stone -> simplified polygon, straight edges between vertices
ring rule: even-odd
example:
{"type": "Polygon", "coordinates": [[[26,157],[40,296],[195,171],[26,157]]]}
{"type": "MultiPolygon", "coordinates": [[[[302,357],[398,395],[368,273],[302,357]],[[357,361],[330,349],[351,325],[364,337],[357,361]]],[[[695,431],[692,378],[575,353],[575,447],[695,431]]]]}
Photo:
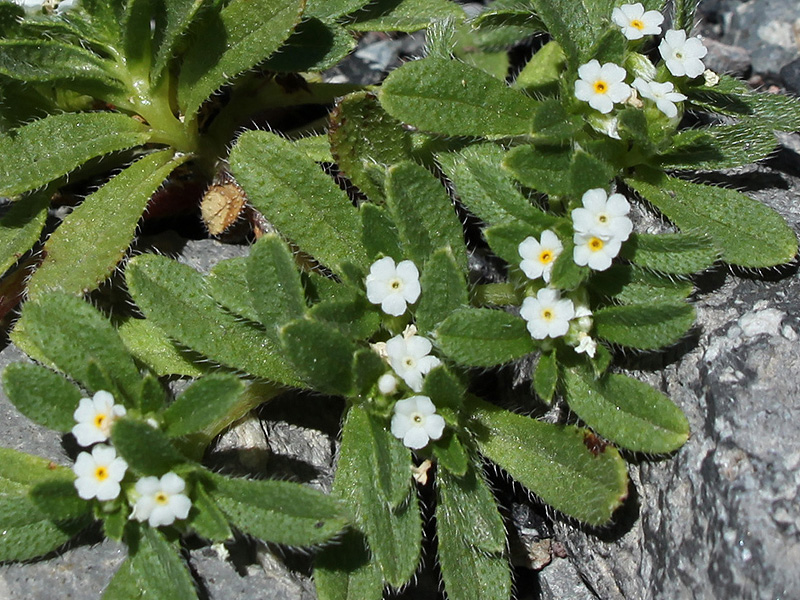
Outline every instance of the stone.
{"type": "Polygon", "coordinates": [[[800,95],[800,58],[798,58],[785,65],[780,69],[780,76],[783,84],[788,91],[796,95],[800,95]]]}

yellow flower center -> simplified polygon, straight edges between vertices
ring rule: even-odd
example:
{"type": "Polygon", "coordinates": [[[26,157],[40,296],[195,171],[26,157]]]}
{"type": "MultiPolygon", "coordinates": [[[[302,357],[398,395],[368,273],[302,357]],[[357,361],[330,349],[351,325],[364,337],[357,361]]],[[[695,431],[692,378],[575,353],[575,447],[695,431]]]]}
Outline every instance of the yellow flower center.
{"type": "Polygon", "coordinates": [[[411,418],[413,422],[417,424],[421,424],[423,422],[423,418],[421,414],[417,413],[414,413],[411,418]]]}
{"type": "Polygon", "coordinates": [[[107,419],[107,415],[103,414],[97,414],[94,418],[94,424],[98,429],[102,428],[107,419]]]}
{"type": "Polygon", "coordinates": [[[402,281],[398,278],[394,278],[389,281],[389,286],[391,289],[396,291],[402,288],[402,281]]]}
{"type": "Polygon", "coordinates": [[[593,237],[589,240],[588,245],[589,249],[594,252],[600,251],[604,247],[604,243],[601,239],[596,237],[593,237]]]}
{"type": "Polygon", "coordinates": [[[601,223],[605,224],[608,220],[608,219],[607,215],[603,214],[602,214],[598,216],[598,221],[601,223]]]}
{"type": "Polygon", "coordinates": [[[157,504],[164,505],[168,504],[169,496],[162,491],[156,494],[154,498],[157,504]]]}
{"type": "Polygon", "coordinates": [[[594,92],[597,94],[605,94],[608,90],[608,85],[605,81],[601,80],[596,80],[593,85],[594,92]]]}
{"type": "Polygon", "coordinates": [[[412,368],[415,366],[416,362],[414,358],[409,356],[410,357],[405,357],[403,361],[403,365],[407,368],[412,368]]]}
{"type": "Polygon", "coordinates": [[[555,316],[554,312],[551,309],[547,308],[542,311],[541,315],[544,321],[552,321],[555,316]]]}
{"type": "Polygon", "coordinates": [[[543,250],[540,254],[539,259],[541,263],[546,264],[550,263],[554,259],[554,255],[552,251],[548,250],[543,250]]]}
{"type": "Polygon", "coordinates": [[[645,26],[645,25],[641,20],[637,19],[633,19],[630,23],[630,26],[639,30],[643,30],[645,26]]]}
{"type": "Polygon", "coordinates": [[[109,471],[108,471],[107,467],[103,466],[98,466],[95,471],[95,478],[99,481],[103,481],[107,479],[110,475],[109,471]]]}

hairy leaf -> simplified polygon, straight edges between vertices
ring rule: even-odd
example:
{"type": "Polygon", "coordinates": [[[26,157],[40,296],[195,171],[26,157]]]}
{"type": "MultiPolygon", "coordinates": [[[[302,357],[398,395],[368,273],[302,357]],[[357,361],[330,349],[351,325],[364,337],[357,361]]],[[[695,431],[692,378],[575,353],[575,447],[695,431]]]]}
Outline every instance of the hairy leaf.
{"type": "Polygon", "coordinates": [[[0,219],[0,276],[18,261],[38,240],[44,225],[50,198],[47,193],[39,193],[15,202],[8,211],[0,219]]]}
{"type": "Polygon", "coordinates": [[[523,320],[516,316],[499,310],[466,308],[453,312],[437,329],[435,335],[436,344],[447,357],[461,365],[480,367],[490,367],[506,363],[533,352],[535,346],[523,320]]]}
{"type": "Polygon", "coordinates": [[[341,26],[314,18],[305,18],[299,24],[295,31],[275,53],[268,60],[264,62],[263,67],[273,71],[282,72],[318,72],[332,67],[338,63],[356,47],[356,40],[341,26]]]}
{"type": "Polygon", "coordinates": [[[165,424],[165,432],[172,437],[182,436],[202,431],[209,426],[221,421],[235,406],[239,400],[244,390],[244,384],[233,375],[225,374],[210,374],[193,382],[163,413],[165,424]]]}
{"type": "Polygon", "coordinates": [[[468,306],[469,302],[467,284],[463,270],[458,264],[450,248],[443,248],[436,251],[429,259],[421,276],[420,282],[421,288],[426,291],[421,295],[415,315],[417,328],[424,335],[428,335],[455,310],[468,306]]]}
{"type": "Polygon", "coordinates": [[[712,242],[706,235],[690,234],[632,234],[629,240],[623,245],[620,255],[643,267],[669,274],[677,275],[690,274],[710,268],[718,258],[718,253],[712,242]]]}
{"type": "Polygon", "coordinates": [[[69,431],[75,424],[73,414],[84,395],[80,389],[61,375],[39,365],[20,363],[14,363],[5,368],[2,375],[4,390],[9,399],[20,412],[34,421],[57,431],[69,431]]]}
{"type": "Polygon", "coordinates": [[[433,21],[448,19],[464,19],[464,13],[457,5],[445,0],[376,0],[364,5],[363,9],[350,15],[348,28],[358,31],[394,31],[413,32],[429,26],[433,21]]]}
{"type": "Polygon", "coordinates": [[[356,347],[347,337],[331,325],[321,322],[302,319],[290,323],[281,330],[281,337],[284,348],[296,371],[301,376],[308,386],[323,393],[338,395],[348,395],[353,391],[354,377],[352,370],[352,360],[356,347]]]}
{"type": "Polygon", "coordinates": [[[593,318],[598,337],[623,346],[648,350],[654,350],[677,342],[687,333],[694,323],[695,311],[691,305],[681,302],[663,302],[646,304],[611,306],[595,311],[593,318]]]}
{"type": "Polygon", "coordinates": [[[246,277],[249,290],[250,301],[261,323],[267,328],[279,328],[291,321],[304,316],[306,308],[304,294],[297,267],[290,250],[277,235],[265,235],[253,246],[248,260],[246,277]]]}

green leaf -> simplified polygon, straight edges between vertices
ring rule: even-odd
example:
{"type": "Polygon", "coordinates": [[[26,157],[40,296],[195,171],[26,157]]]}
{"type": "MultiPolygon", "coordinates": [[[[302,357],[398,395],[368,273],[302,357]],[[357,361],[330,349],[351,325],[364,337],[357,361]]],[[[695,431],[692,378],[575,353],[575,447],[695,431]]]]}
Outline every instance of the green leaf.
{"type": "Polygon", "coordinates": [[[344,16],[357,10],[369,3],[369,0],[308,0],[306,4],[305,15],[330,20],[344,16]]]}
{"type": "Polygon", "coordinates": [[[259,316],[253,305],[249,286],[247,280],[247,273],[249,261],[249,257],[236,257],[223,260],[216,264],[206,278],[206,283],[211,294],[216,301],[230,311],[255,323],[259,323],[259,316]]]}
{"type": "Polygon", "coordinates": [[[173,170],[190,157],[172,158],[173,150],[164,150],[144,157],[117,175],[101,188],[90,195],[68,215],[46,242],[44,248],[45,258],[27,285],[29,294],[32,299],[46,290],[58,289],[77,294],[84,293],[95,288],[112,274],[132,243],[139,221],[151,197],[173,170]],[[98,237],[98,231],[104,234],[98,237]]]}
{"type": "Polygon", "coordinates": [[[626,179],[626,183],[657,208],[683,231],[708,234],[722,253],[722,259],[731,264],[754,268],[775,266],[791,261],[798,251],[797,236],[779,214],[759,202],[731,189],[698,184],[667,176],[659,172],[640,168],[635,177],[626,179]]]}
{"type": "Polygon", "coordinates": [[[356,347],[347,337],[332,326],[319,321],[297,320],[284,327],[281,333],[281,338],[289,359],[308,386],[320,392],[335,395],[347,395],[352,392],[354,384],[354,375],[352,371],[352,362],[356,347]]]}
{"type": "Polygon", "coordinates": [[[236,479],[213,475],[214,490],[208,489],[212,497],[234,525],[242,531],[266,541],[294,546],[305,546],[327,542],[347,525],[348,519],[342,505],[334,498],[311,488],[294,483],[281,481],[236,479]]]}
{"type": "Polygon", "coordinates": [[[627,496],[627,477],[624,462],[615,448],[608,446],[595,454],[584,443],[584,437],[588,432],[580,428],[541,422],[525,416],[515,414],[472,397],[469,404],[474,416],[478,446],[484,455],[506,471],[518,482],[539,496],[543,501],[565,514],[592,525],[602,525],[610,520],[614,511],[627,496]]]}
{"type": "Polygon", "coordinates": [[[364,202],[360,207],[360,213],[362,220],[362,229],[363,243],[370,259],[376,259],[382,256],[391,256],[397,263],[404,259],[397,228],[389,217],[386,210],[374,204],[364,202]]]}
{"type": "Polygon", "coordinates": [[[581,150],[573,150],[561,147],[525,145],[516,147],[508,152],[504,164],[522,184],[545,194],[560,196],[580,196],[589,189],[601,187],[606,188],[615,175],[611,166],[603,161],[581,150]]]}
{"type": "Polygon", "coordinates": [[[66,174],[91,159],[108,153],[127,149],[145,143],[149,136],[148,127],[123,114],[97,112],[93,113],[66,113],[47,116],[15,130],[10,137],[0,137],[0,196],[10,196],[40,187],[66,174]]]}
{"type": "Polygon", "coordinates": [[[647,350],[653,350],[673,344],[682,338],[694,324],[695,316],[695,308],[685,302],[663,302],[635,305],[611,306],[595,311],[593,316],[597,337],[623,346],[647,350]]]}
{"type": "Polygon", "coordinates": [[[699,0],[674,0],[673,15],[673,27],[676,29],[683,29],[688,33],[693,29],[695,22],[695,15],[699,0]]]}
{"type": "Polygon", "coordinates": [[[246,274],[249,291],[250,301],[261,323],[267,328],[279,328],[290,321],[303,317],[306,309],[305,298],[297,266],[289,247],[276,235],[265,235],[253,246],[247,264],[246,274]]]}
{"type": "Polygon", "coordinates": [[[0,500],[0,526],[3,532],[0,538],[0,561],[25,561],[49,553],[61,546],[90,524],[92,519],[88,516],[77,520],[55,523],[39,511],[27,497],[3,496],[0,500]],[[23,524],[13,525],[4,524],[5,519],[4,510],[6,504],[11,504],[17,509],[26,511],[27,522],[23,524]],[[30,502],[26,507],[25,501],[30,502]]]}
{"type": "Polygon", "coordinates": [[[595,42],[608,27],[608,20],[615,4],[614,0],[532,0],[535,14],[546,26],[547,30],[562,47],[565,53],[574,67],[584,62],[593,49],[595,42]]]}
{"type": "Polygon", "coordinates": [[[413,32],[430,26],[433,21],[449,19],[459,20],[464,18],[464,12],[456,5],[446,0],[377,0],[364,5],[363,9],[350,15],[348,28],[358,31],[392,31],[413,32]]]}
{"type": "Polygon", "coordinates": [[[314,580],[318,600],[382,600],[384,586],[381,572],[370,552],[363,534],[354,530],[348,530],[335,544],[324,547],[316,557],[314,569],[314,580]]]}
{"type": "Polygon", "coordinates": [[[158,529],[142,526],[137,529],[137,534],[135,541],[126,536],[129,551],[129,555],[119,568],[103,593],[102,600],[139,600],[145,598],[168,598],[176,600],[196,600],[197,596],[193,579],[180,553],[180,547],[177,542],[169,543],[158,529]]]}
{"type": "Polygon", "coordinates": [[[247,132],[240,136],[230,156],[231,168],[239,183],[247,193],[249,201],[287,237],[302,249],[333,270],[337,270],[346,262],[366,268],[367,262],[366,253],[361,243],[361,223],[357,212],[346,195],[319,167],[316,163],[287,141],[274,134],[266,132],[247,132]]]}
{"type": "Polygon", "coordinates": [[[202,431],[208,426],[225,417],[238,401],[245,387],[243,383],[234,375],[224,374],[209,374],[191,384],[163,413],[165,425],[165,433],[171,437],[183,436],[202,431]]]}
{"type": "Polygon", "coordinates": [[[540,353],[533,375],[533,389],[545,403],[551,403],[555,393],[559,379],[559,373],[558,364],[555,352],[540,353]]]}
{"type": "Polygon", "coordinates": [[[192,506],[196,513],[191,519],[192,528],[202,537],[211,541],[220,542],[231,539],[233,535],[228,523],[228,518],[218,506],[202,484],[198,484],[194,488],[192,506]]]}
{"type": "Polygon", "coordinates": [[[52,40],[0,39],[0,75],[29,83],[54,83],[69,89],[100,92],[120,89],[120,83],[115,77],[114,63],[102,59],[96,54],[79,46],[52,40]]]}
{"type": "Polygon", "coordinates": [[[566,65],[566,56],[560,45],[556,41],[551,40],[534,53],[530,60],[517,75],[513,86],[533,95],[551,93],[557,90],[564,69],[566,65]]]}
{"type": "Polygon", "coordinates": [[[392,72],[381,87],[379,98],[386,111],[397,119],[426,131],[450,135],[473,136],[488,136],[525,134],[531,132],[532,116],[539,103],[522,93],[509,87],[501,80],[495,78],[480,69],[460,62],[433,57],[410,62],[392,72]]]}
{"type": "Polygon", "coordinates": [[[11,337],[17,345],[34,358],[66,374],[91,392],[100,391],[91,386],[90,367],[93,363],[112,378],[113,388],[108,390],[119,400],[126,399],[129,405],[136,403],[141,380],[139,371],[110,322],[92,306],[81,299],[61,292],[47,292],[25,303],[22,314],[11,337]]]}
{"type": "Polygon", "coordinates": [[[472,467],[464,478],[456,478],[444,471],[438,471],[436,516],[439,564],[447,597],[453,600],[507,600],[511,595],[511,580],[509,564],[505,555],[506,545],[505,527],[490,489],[472,467]]]}
{"type": "Polygon", "coordinates": [[[417,328],[424,335],[428,335],[455,310],[469,306],[467,283],[464,272],[457,262],[450,248],[442,248],[433,253],[426,264],[420,279],[420,286],[425,292],[420,298],[415,315],[417,328]]]}
{"type": "Polygon", "coordinates": [[[167,394],[164,387],[157,377],[150,373],[146,373],[142,380],[140,395],[140,409],[143,414],[162,411],[167,402],[167,394]]]}
{"type": "Polygon", "coordinates": [[[203,374],[204,369],[194,362],[197,357],[192,357],[188,351],[175,345],[165,332],[148,319],[135,319],[131,318],[121,323],[117,330],[120,337],[128,350],[133,357],[145,365],[158,376],[179,375],[190,377],[198,377],[203,374]]]}
{"type": "Polygon", "coordinates": [[[518,267],[522,259],[519,253],[519,245],[526,237],[531,236],[539,237],[542,230],[525,223],[517,222],[512,220],[508,222],[492,226],[484,230],[484,235],[492,251],[510,265],[518,267]]]}
{"type": "Polygon", "coordinates": [[[179,453],[165,433],[152,427],[146,423],[125,418],[116,421],[112,428],[111,439],[119,455],[128,463],[129,467],[139,474],[147,476],[155,476],[160,477],[177,466],[186,462],[186,458],[179,453]]]}
{"type": "Polygon", "coordinates": [[[26,494],[29,487],[38,483],[73,477],[69,468],[57,465],[49,460],[12,449],[0,447],[0,495],[13,494],[26,494]]]}
{"type": "Polygon", "coordinates": [[[190,267],[160,256],[142,255],[131,260],[126,271],[128,286],[138,306],[152,322],[174,340],[220,363],[281,384],[304,387],[298,376],[285,359],[279,346],[266,332],[252,324],[245,322],[219,307],[209,295],[208,287],[200,274],[190,267]]]}
{"type": "Polygon", "coordinates": [[[400,122],[387,114],[373,93],[358,92],[341,99],[331,115],[328,134],[334,159],[341,171],[363,192],[374,201],[382,200],[384,196],[384,169],[380,168],[412,158],[411,137],[400,122]],[[370,131],[369,135],[364,135],[364,131],[370,131]]]}
{"type": "Polygon", "coordinates": [[[80,389],[61,375],[39,365],[19,363],[14,363],[5,368],[2,375],[4,391],[14,406],[23,414],[34,421],[57,431],[70,431],[75,424],[73,414],[84,395],[80,389]]]}
{"type": "Polygon", "coordinates": [[[517,316],[498,310],[465,308],[454,312],[437,329],[435,335],[436,344],[447,357],[461,365],[479,367],[492,367],[510,362],[534,351],[535,346],[523,320],[517,316]]]}
{"type": "Polygon", "coordinates": [[[591,279],[591,291],[613,299],[616,303],[629,304],[647,304],[665,302],[679,302],[689,297],[694,290],[694,286],[690,280],[683,280],[663,275],[632,265],[615,264],[605,271],[594,273],[591,279]]]}
{"type": "Polygon", "coordinates": [[[263,68],[278,72],[318,72],[333,67],[349,54],[356,46],[356,40],[341,26],[315,18],[309,18],[305,17],[299,24],[294,32],[270,58],[263,63],[263,68]]]}
{"type": "Polygon", "coordinates": [[[564,369],[564,381],[567,401],[571,410],[598,433],[621,447],[638,452],[657,453],[671,452],[682,446],[689,437],[689,424],[682,412],[669,398],[646,384],[622,375],[609,374],[597,381],[585,368],[564,369]]]}
{"type": "Polygon", "coordinates": [[[17,201],[11,207],[0,219],[0,276],[18,261],[39,239],[45,220],[50,199],[48,193],[40,193],[17,201]]]}
{"type": "Polygon", "coordinates": [[[677,275],[690,274],[710,268],[718,258],[718,254],[712,242],[708,237],[701,234],[632,234],[629,240],[623,245],[620,255],[625,258],[640,266],[669,274],[677,275]]]}
{"type": "Polygon", "coordinates": [[[233,77],[253,67],[276,51],[291,34],[295,26],[299,23],[304,2],[300,0],[233,0],[218,13],[207,15],[199,29],[195,31],[183,61],[178,86],[178,100],[183,113],[189,115],[196,112],[202,102],[233,77]]]}
{"type": "Polygon", "coordinates": [[[409,451],[387,431],[385,426],[356,405],[349,411],[343,426],[342,441],[334,484],[334,494],[345,501],[354,513],[358,527],[366,533],[370,548],[387,582],[394,587],[402,586],[413,576],[420,558],[422,529],[416,496],[411,486],[411,464],[409,451]]]}
{"type": "Polygon", "coordinates": [[[432,445],[432,448],[438,467],[456,476],[462,476],[466,473],[469,466],[469,458],[463,445],[456,434],[451,430],[446,430],[441,438],[432,445]]]}
{"type": "Polygon", "coordinates": [[[512,178],[502,167],[505,152],[496,144],[482,144],[469,147],[459,153],[448,153],[439,155],[439,160],[443,170],[455,186],[458,197],[470,212],[489,225],[502,224],[519,221],[543,230],[549,227],[556,219],[536,207],[519,191],[512,178]]]}
{"type": "Polygon", "coordinates": [[[463,239],[463,229],[445,189],[435,177],[423,167],[411,162],[404,162],[391,167],[388,172],[386,184],[386,203],[393,220],[396,225],[405,254],[424,270],[424,265],[434,252],[443,248],[450,248],[459,267],[465,272],[467,267],[466,251],[463,239]]]}
{"type": "Polygon", "coordinates": [[[151,84],[157,84],[168,72],[168,67],[172,59],[179,54],[180,47],[188,33],[191,25],[195,22],[199,12],[204,5],[211,4],[206,0],[164,0],[163,8],[155,13],[157,21],[158,44],[154,51],[154,58],[150,74],[151,84]]]}
{"type": "Polygon", "coordinates": [[[354,291],[348,298],[321,301],[312,307],[308,314],[315,320],[322,321],[337,328],[345,336],[354,340],[362,340],[372,337],[380,326],[380,316],[362,293],[358,293],[354,291]]]}

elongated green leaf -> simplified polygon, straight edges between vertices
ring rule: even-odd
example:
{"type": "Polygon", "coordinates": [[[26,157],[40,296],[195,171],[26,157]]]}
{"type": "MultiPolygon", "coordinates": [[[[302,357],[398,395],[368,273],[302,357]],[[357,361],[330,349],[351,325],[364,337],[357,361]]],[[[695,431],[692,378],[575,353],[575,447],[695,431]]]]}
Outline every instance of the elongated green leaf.
{"type": "Polygon", "coordinates": [[[176,600],[197,600],[193,578],[181,556],[179,542],[169,542],[158,529],[142,526],[137,531],[135,549],[117,571],[103,593],[102,600],[137,600],[151,598],[168,598],[176,600]]]}
{"type": "Polygon", "coordinates": [[[308,386],[323,393],[338,395],[347,395],[353,391],[354,377],[352,370],[352,362],[356,347],[347,337],[332,326],[325,323],[306,320],[298,320],[287,325],[281,332],[281,338],[289,359],[308,386]]]}
{"type": "Polygon", "coordinates": [[[302,383],[283,357],[283,353],[273,338],[255,325],[245,322],[219,307],[210,296],[202,276],[192,268],[160,256],[144,255],[132,259],[126,271],[128,286],[137,304],[152,322],[178,342],[218,362],[282,384],[303,387],[302,383]]]}
{"type": "Polygon", "coordinates": [[[348,27],[357,31],[395,31],[412,32],[428,27],[433,21],[449,19],[464,19],[464,13],[458,6],[445,0],[378,0],[366,4],[362,10],[351,14],[348,27]]]}
{"type": "Polygon", "coordinates": [[[91,367],[102,369],[112,383],[113,389],[108,389],[118,400],[127,399],[130,404],[135,404],[138,399],[141,378],[137,368],[111,323],[93,307],[79,298],[60,292],[47,292],[26,303],[12,335],[14,342],[34,358],[63,372],[92,392],[100,391],[92,386],[91,367]]]}
{"type": "Polygon", "coordinates": [[[401,262],[404,258],[397,228],[390,218],[387,210],[371,203],[363,203],[360,208],[360,213],[363,225],[362,230],[363,242],[368,255],[371,259],[376,259],[382,256],[390,256],[397,262],[401,262]]]}
{"type": "Polygon", "coordinates": [[[354,530],[349,530],[333,545],[326,546],[316,557],[314,569],[315,589],[319,600],[382,600],[384,586],[381,571],[370,552],[363,534],[354,530]]]}
{"type": "Polygon", "coordinates": [[[509,565],[505,554],[506,544],[505,527],[490,489],[472,467],[464,478],[456,478],[444,471],[438,471],[436,518],[438,546],[438,557],[447,597],[453,600],[507,600],[511,595],[511,581],[509,565]]]}
{"type": "Polygon", "coordinates": [[[202,537],[209,540],[220,542],[231,539],[233,535],[226,515],[218,506],[202,484],[194,486],[193,507],[197,512],[192,518],[192,528],[202,537]]]}
{"type": "Polygon", "coordinates": [[[233,0],[217,14],[210,15],[204,20],[202,28],[195,33],[184,58],[178,86],[178,98],[183,113],[189,115],[195,112],[203,101],[232,78],[270,56],[291,34],[295,26],[299,23],[304,2],[300,0],[233,0]]]}
{"type": "Polygon", "coordinates": [[[306,4],[305,13],[306,15],[324,19],[335,19],[356,11],[369,3],[369,0],[308,0],[306,4]]]}
{"type": "Polygon", "coordinates": [[[543,353],[539,357],[533,374],[533,378],[532,382],[534,391],[538,394],[541,399],[548,403],[551,402],[555,393],[559,379],[558,364],[555,352],[543,353]]]}
{"type": "Polygon", "coordinates": [[[476,440],[482,453],[505,470],[516,480],[557,510],[592,525],[599,525],[609,522],[614,511],[627,495],[627,477],[624,462],[616,449],[610,446],[596,452],[591,451],[583,442],[587,431],[576,427],[550,424],[512,413],[472,397],[469,403],[476,422],[483,428],[476,440]]]}
{"type": "Polygon", "coordinates": [[[421,524],[416,498],[411,486],[409,451],[379,423],[359,407],[353,407],[346,417],[343,427],[342,442],[334,485],[334,494],[344,500],[355,514],[358,527],[366,533],[370,548],[387,582],[394,587],[399,587],[408,581],[415,571],[420,556],[421,524]]]}
{"type": "Polygon", "coordinates": [[[171,59],[175,56],[182,41],[188,33],[190,26],[196,19],[199,10],[206,4],[210,4],[210,0],[165,0],[163,4],[163,12],[159,11],[155,12],[157,23],[157,45],[154,49],[154,57],[150,74],[151,82],[156,85],[167,72],[167,68],[171,59]]]}
{"type": "Polygon", "coordinates": [[[334,66],[357,47],[355,39],[341,26],[313,18],[305,18],[300,22],[295,31],[277,51],[263,64],[264,68],[279,72],[319,72],[334,66]]]}
{"type": "Polygon", "coordinates": [[[45,193],[40,193],[17,201],[0,220],[0,275],[6,272],[25,253],[36,243],[40,236],[47,214],[47,208],[49,204],[49,196],[45,193]]]}
{"type": "Polygon", "coordinates": [[[244,390],[244,384],[233,375],[223,374],[210,374],[192,383],[164,412],[163,417],[166,425],[165,432],[172,437],[182,436],[201,431],[209,425],[224,417],[237,402],[244,390]]]}
{"type": "Polygon", "coordinates": [[[683,337],[695,322],[695,309],[685,302],[664,302],[650,304],[611,306],[594,312],[594,323],[598,337],[624,346],[642,349],[657,349],[674,343],[683,337]]]}
{"type": "Polygon", "coordinates": [[[82,518],[63,522],[53,522],[47,516],[37,509],[34,503],[26,496],[1,496],[0,501],[0,527],[2,527],[2,536],[0,536],[0,561],[19,561],[28,560],[43,555],[56,549],[64,544],[91,523],[92,519],[88,515],[82,518]],[[4,525],[4,507],[9,504],[18,510],[24,510],[27,521],[23,524],[13,525],[4,525]]]}
{"type": "Polygon", "coordinates": [[[68,173],[91,158],[143,144],[149,138],[148,127],[125,115],[110,113],[65,113],[53,115],[37,120],[14,131],[11,137],[0,137],[0,196],[10,196],[39,187],[68,173]]]}
{"type": "Polygon", "coordinates": [[[564,369],[564,381],[567,400],[571,410],[598,433],[620,446],[630,450],[651,453],[661,453],[670,452],[682,446],[689,437],[689,423],[679,408],[667,397],[646,384],[622,375],[608,375],[596,381],[592,374],[582,367],[564,369]]]}
{"type": "Polygon", "coordinates": [[[77,294],[92,290],[113,273],[125,254],[135,235],[137,225],[152,195],[175,168],[190,157],[172,158],[172,150],[164,150],[144,157],[117,175],[109,182],[86,198],[62,223],[47,241],[44,248],[45,258],[28,284],[28,294],[34,298],[45,290],[58,289],[77,294]],[[98,237],[98,231],[104,234],[98,237]]]}
{"type": "Polygon", "coordinates": [[[442,154],[438,157],[444,171],[454,184],[458,197],[468,210],[489,225],[502,224],[512,221],[521,221],[530,225],[537,229],[546,229],[556,219],[534,206],[517,188],[512,177],[502,169],[505,152],[498,146],[491,143],[470,147],[459,153],[442,154]]]}
{"type": "Polygon", "coordinates": [[[694,285],[690,280],[674,278],[632,265],[613,264],[607,271],[597,272],[591,277],[591,290],[609,297],[613,297],[614,302],[625,304],[637,304],[641,305],[666,302],[679,302],[687,299],[694,290],[694,285]]]}
{"type": "Polygon", "coordinates": [[[249,132],[240,136],[230,156],[231,168],[239,183],[244,189],[254,207],[261,212],[287,237],[326,266],[336,270],[345,262],[366,268],[366,253],[361,243],[361,224],[357,212],[346,195],[313,161],[287,141],[274,134],[265,132],[249,132]]]}
{"type": "Polygon", "coordinates": [[[614,0],[533,0],[536,14],[546,26],[547,30],[562,47],[569,59],[577,67],[581,58],[587,58],[596,41],[605,30],[615,4],[614,0]]]}
{"type": "Polygon", "coordinates": [[[148,319],[128,319],[119,325],[117,331],[124,344],[133,357],[145,365],[158,376],[177,375],[192,377],[197,377],[204,373],[204,369],[193,360],[200,357],[193,357],[190,352],[177,346],[164,332],[148,319]]]}
{"type": "Polygon", "coordinates": [[[8,366],[3,372],[3,388],[9,399],[20,412],[34,421],[57,431],[69,431],[75,424],[73,414],[84,395],[79,388],[60,375],[42,366],[22,363],[15,363],[8,366]]]}
{"type": "Polygon", "coordinates": [[[462,270],[466,270],[467,261],[462,228],[448,195],[446,191],[437,179],[423,167],[411,162],[403,162],[389,169],[386,185],[386,203],[393,220],[397,227],[400,239],[406,256],[422,267],[434,252],[443,248],[450,248],[457,264],[462,270]]]}
{"type": "Polygon", "coordinates": [[[71,471],[68,467],[59,466],[49,460],[12,449],[0,447],[0,494],[25,494],[30,486],[47,481],[72,479],[71,471]]]}
{"type": "Polygon", "coordinates": [[[345,97],[338,104],[332,115],[328,133],[331,144],[331,151],[337,164],[344,174],[372,200],[376,202],[383,199],[385,171],[383,167],[412,158],[410,134],[403,128],[401,123],[387,114],[373,93],[359,92],[345,97]],[[364,136],[364,130],[370,130],[370,135],[364,136]]]}
{"type": "Polygon", "coordinates": [[[469,301],[466,278],[449,247],[435,251],[426,264],[420,280],[421,288],[426,291],[420,298],[416,313],[416,326],[423,335],[427,335],[431,332],[455,310],[468,306],[469,301]]]}
{"type": "Polygon", "coordinates": [[[389,114],[402,121],[427,131],[449,135],[480,136],[512,135],[531,133],[532,116],[539,103],[478,68],[459,62],[433,57],[424,59],[407,63],[391,73],[382,86],[379,97],[382,104],[389,114]]]}
{"type": "Polygon", "coordinates": [[[118,453],[128,464],[129,468],[142,475],[160,477],[178,465],[186,462],[186,458],[176,449],[165,433],[152,427],[146,423],[129,419],[121,419],[116,421],[112,429],[111,439],[118,453]]]}
{"type": "Polygon", "coordinates": [[[517,316],[498,310],[465,308],[454,312],[437,329],[435,335],[436,343],[444,354],[462,366],[489,367],[507,363],[534,351],[535,346],[523,320],[517,316]]]}
{"type": "Polygon", "coordinates": [[[247,279],[250,301],[262,324],[267,328],[279,328],[290,321],[303,317],[306,309],[304,294],[297,266],[289,249],[279,237],[274,235],[263,236],[252,248],[250,256],[247,262],[247,279]]]}
{"type": "Polygon", "coordinates": [[[75,89],[86,89],[82,84],[88,83],[96,85],[98,89],[117,89],[120,83],[114,78],[114,63],[105,61],[95,54],[78,46],[57,41],[40,41],[7,39],[0,41],[0,75],[30,83],[35,82],[57,83],[75,89]]]}
{"type": "Polygon", "coordinates": [[[713,265],[718,256],[717,251],[709,237],[698,234],[633,234],[621,251],[622,256],[643,267],[674,275],[690,274],[707,269],[713,265]]]}
{"type": "Polygon", "coordinates": [[[219,476],[213,476],[214,490],[209,490],[213,498],[235,526],[246,533],[267,541],[295,546],[305,546],[325,542],[338,533],[348,524],[348,517],[343,505],[334,498],[311,488],[289,482],[277,481],[236,479],[219,476]]]}
{"type": "Polygon", "coordinates": [[[606,188],[614,175],[613,167],[601,160],[581,150],[571,150],[559,147],[539,147],[532,145],[514,147],[507,155],[504,164],[523,185],[544,193],[559,196],[571,195],[579,197],[589,189],[601,187],[606,188]]]}
{"type": "Polygon", "coordinates": [[[232,312],[256,323],[260,321],[259,315],[254,308],[247,279],[247,274],[249,258],[245,257],[236,257],[229,259],[225,259],[216,264],[206,278],[206,283],[211,294],[217,302],[232,312]]]}
{"type": "Polygon", "coordinates": [[[734,190],[693,183],[668,176],[656,171],[640,169],[634,178],[625,179],[627,183],[662,212],[681,229],[686,232],[707,233],[722,253],[722,259],[729,263],[746,267],[768,267],[790,262],[798,251],[797,237],[781,216],[766,206],[734,190]]]}

